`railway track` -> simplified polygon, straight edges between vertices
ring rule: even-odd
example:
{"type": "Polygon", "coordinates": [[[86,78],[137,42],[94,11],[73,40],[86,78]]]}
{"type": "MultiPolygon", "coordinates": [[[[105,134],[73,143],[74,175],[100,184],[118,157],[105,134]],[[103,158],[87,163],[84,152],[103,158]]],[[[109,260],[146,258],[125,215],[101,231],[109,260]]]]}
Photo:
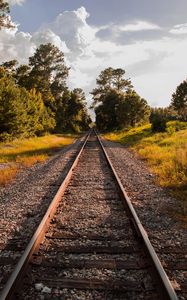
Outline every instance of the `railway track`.
{"type": "Polygon", "coordinates": [[[47,211],[41,223],[19,261],[16,267],[2,291],[0,299],[65,299],[69,300],[100,299],[113,300],[124,299],[148,299],[152,300],[156,299],[171,300],[178,299],[166,274],[148,238],[146,233],[135,212],[101,143],[93,130],[85,141],[67,176],[47,211]]]}

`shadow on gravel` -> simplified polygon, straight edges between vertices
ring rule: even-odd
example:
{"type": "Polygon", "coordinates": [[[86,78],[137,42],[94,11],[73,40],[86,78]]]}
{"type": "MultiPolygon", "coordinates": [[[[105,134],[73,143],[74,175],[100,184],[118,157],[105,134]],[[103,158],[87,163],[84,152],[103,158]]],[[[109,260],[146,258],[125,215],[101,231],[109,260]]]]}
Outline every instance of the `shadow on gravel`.
{"type": "MultiPolygon", "coordinates": [[[[11,237],[5,245],[0,238],[0,294],[11,273],[15,267],[18,261],[25,249],[33,234],[37,228],[43,217],[48,207],[67,174],[68,171],[73,162],[76,155],[82,143],[79,140],[72,144],[66,147],[58,154],[54,157],[50,158],[48,162],[41,166],[37,170],[37,175],[35,175],[32,167],[27,176],[21,181],[19,189],[26,195],[27,191],[29,194],[28,182],[30,187],[35,187],[36,193],[38,192],[37,179],[44,179],[50,169],[58,160],[60,155],[65,155],[69,150],[73,151],[70,157],[65,163],[60,171],[58,170],[56,175],[54,181],[50,181],[50,184],[46,186],[44,193],[39,194],[38,199],[40,199],[39,203],[32,207],[32,203],[24,212],[24,207],[23,210],[24,220],[20,227],[20,231],[14,231],[11,237]]],[[[10,200],[9,206],[14,205],[11,204],[12,198],[10,200]]],[[[0,235],[3,227],[0,226],[0,235]]],[[[12,186],[12,190],[15,186],[16,182],[12,186]]],[[[34,196],[33,189],[30,196],[32,198],[32,192],[34,196]]],[[[17,217],[19,222],[19,214],[17,217]]],[[[22,205],[21,200],[20,201],[20,205],[22,205]]],[[[15,210],[15,215],[17,213],[15,210]]],[[[6,221],[6,214],[5,219],[6,221]]]]}
{"type": "MultiPolygon", "coordinates": [[[[5,258],[4,262],[3,272],[0,276],[2,279],[0,283],[0,293],[3,286],[6,282],[10,274],[13,270],[15,266],[32,236],[31,231],[32,226],[32,233],[35,231],[42,217],[45,213],[47,209],[49,204],[55,195],[59,187],[66,175],[69,168],[73,161],[76,154],[74,153],[64,166],[62,172],[59,173],[55,181],[48,185],[45,192],[41,199],[40,204],[39,204],[31,210],[26,212],[25,216],[25,220],[21,226],[20,232],[16,232],[10,241],[6,245],[2,250],[7,252],[11,250],[14,254],[14,258],[6,260],[5,258]],[[24,235],[22,234],[24,229],[24,235]]],[[[127,228],[124,227],[125,224],[118,219],[114,220],[112,216],[113,212],[116,211],[116,206],[118,206],[117,208],[120,213],[123,206],[119,199],[114,191],[114,184],[113,184],[110,171],[106,171],[106,162],[103,161],[103,155],[101,153],[99,158],[101,163],[103,167],[102,175],[104,178],[103,186],[100,187],[100,181],[97,188],[99,192],[104,187],[104,192],[100,200],[106,200],[108,204],[110,211],[109,216],[105,219],[101,220],[101,224],[96,224],[102,228],[107,225],[109,229],[108,233],[111,237],[111,241],[109,242],[109,246],[117,242],[115,235],[113,232],[114,228],[120,230],[122,230],[121,234],[124,235],[124,239],[127,235],[127,228]],[[117,202],[114,206],[113,200],[117,202]]],[[[45,176],[47,172],[59,158],[58,154],[55,158],[53,158],[39,170],[39,176],[45,176]]],[[[36,179],[31,172],[24,181],[20,182],[25,192],[27,188],[26,183],[28,183],[29,176],[31,176],[30,185],[36,185],[36,179]]],[[[93,144],[89,142],[88,146],[91,150],[95,151],[97,147],[93,144]]],[[[63,149],[62,153],[64,154],[70,149],[69,145],[67,148],[63,149]]],[[[76,150],[77,144],[72,144],[71,148],[76,150]]],[[[105,294],[104,297],[109,296],[105,294]]],[[[113,271],[117,273],[117,270],[113,271]]],[[[116,296],[114,293],[112,296],[116,296]]],[[[106,239],[107,242],[107,236],[106,239]]],[[[1,256],[0,259],[1,262],[1,256]]]]}

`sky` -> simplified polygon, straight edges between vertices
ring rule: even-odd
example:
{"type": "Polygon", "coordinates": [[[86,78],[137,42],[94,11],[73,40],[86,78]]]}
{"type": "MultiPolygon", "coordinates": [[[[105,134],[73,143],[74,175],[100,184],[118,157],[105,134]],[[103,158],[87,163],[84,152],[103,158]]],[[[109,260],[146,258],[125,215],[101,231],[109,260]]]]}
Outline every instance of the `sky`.
{"type": "Polygon", "coordinates": [[[4,29],[0,31],[0,62],[16,59],[22,64],[28,62],[28,57],[33,55],[39,44],[52,43],[64,52],[67,66],[71,66],[68,84],[71,89],[79,87],[85,91],[89,105],[91,102],[91,95],[89,94],[96,85],[96,79],[102,70],[109,67],[124,69],[126,78],[130,78],[135,89],[140,96],[146,99],[151,106],[160,106],[164,107],[170,104],[172,94],[176,88],[187,76],[187,0],[70,0],[8,0],[11,11],[11,19],[16,25],[15,29],[4,29]]]}

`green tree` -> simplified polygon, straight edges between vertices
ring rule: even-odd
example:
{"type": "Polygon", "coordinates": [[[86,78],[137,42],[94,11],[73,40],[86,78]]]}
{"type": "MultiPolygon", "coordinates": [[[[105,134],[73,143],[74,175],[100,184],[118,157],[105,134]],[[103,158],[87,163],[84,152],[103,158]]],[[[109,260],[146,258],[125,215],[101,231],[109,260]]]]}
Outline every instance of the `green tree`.
{"type": "Polygon", "coordinates": [[[182,82],[179,86],[178,85],[174,94],[173,92],[171,104],[178,113],[179,117],[184,121],[187,121],[187,79],[182,82]]]}
{"type": "Polygon", "coordinates": [[[40,135],[46,132],[51,130],[55,127],[55,123],[54,116],[51,116],[51,111],[49,111],[49,108],[46,108],[43,101],[41,93],[36,91],[36,89],[31,89],[27,94],[27,108],[26,106],[27,114],[27,119],[28,127],[27,131],[28,133],[40,135]]]}
{"type": "Polygon", "coordinates": [[[14,76],[18,85],[22,87],[24,87],[28,90],[32,89],[33,88],[31,84],[30,83],[30,77],[31,67],[28,65],[19,65],[16,70],[14,76]]]}
{"type": "Polygon", "coordinates": [[[125,79],[123,78],[125,74],[125,70],[118,68],[119,69],[114,69],[110,67],[101,72],[99,76],[96,80],[97,87],[90,93],[93,95],[93,107],[95,107],[98,103],[102,103],[103,102],[105,97],[110,91],[115,90],[119,92],[120,91],[124,91],[131,90],[133,86],[132,85],[130,79],[125,79]]]}
{"type": "Polygon", "coordinates": [[[69,69],[65,66],[64,59],[64,54],[55,46],[50,43],[44,45],[40,45],[33,56],[29,58],[29,64],[31,68],[31,71],[29,75],[29,79],[28,84],[30,88],[35,88],[41,92],[44,102],[48,106],[55,111],[55,100],[62,96],[65,87],[69,69]]]}
{"type": "Polygon", "coordinates": [[[143,123],[148,121],[150,113],[150,108],[148,105],[146,100],[142,98],[134,91],[130,91],[125,94],[121,95],[121,98],[117,107],[116,112],[118,124],[119,127],[131,126],[134,127],[135,125],[143,123]]]}
{"type": "MultiPolygon", "coordinates": [[[[17,69],[15,74],[15,78],[18,85],[25,87],[28,91],[34,89],[41,94],[44,104],[47,110],[47,114],[51,122],[54,118],[50,125],[57,123],[56,128],[63,127],[63,126],[59,124],[61,117],[64,113],[64,107],[61,106],[64,101],[64,95],[66,88],[66,81],[68,74],[69,68],[67,68],[64,62],[64,54],[55,46],[50,43],[44,45],[40,45],[36,50],[35,54],[29,58],[29,65],[20,65],[17,69]]],[[[54,125],[53,126],[50,128],[54,128],[54,125]]]]}
{"type": "Polygon", "coordinates": [[[86,104],[86,100],[85,95],[82,89],[78,88],[71,91],[68,103],[67,102],[66,117],[67,122],[66,127],[67,125],[66,130],[71,130],[76,132],[80,132],[83,128],[83,118],[86,119],[85,117],[87,114],[86,104]]]}
{"type": "Polygon", "coordinates": [[[40,134],[44,132],[49,130],[55,126],[54,118],[52,118],[48,112],[48,110],[45,106],[41,94],[34,89],[28,91],[24,88],[17,85],[13,77],[11,77],[9,73],[7,73],[5,69],[1,67],[0,70],[0,138],[2,139],[20,137],[26,137],[31,136],[35,134],[40,134]]]}
{"type": "Polygon", "coordinates": [[[2,67],[0,70],[0,132],[1,136],[5,135],[14,136],[18,136],[22,135],[26,132],[27,128],[26,129],[27,123],[27,113],[25,105],[25,101],[27,98],[25,97],[26,89],[21,89],[15,84],[14,79],[7,75],[4,69],[2,67]]]}
{"type": "Polygon", "coordinates": [[[114,90],[110,90],[103,99],[102,103],[95,108],[96,118],[96,123],[99,130],[103,130],[104,131],[108,130],[112,130],[118,127],[117,114],[116,116],[117,109],[121,100],[122,96],[123,95],[119,92],[114,90]]]}
{"type": "Polygon", "coordinates": [[[56,124],[55,131],[58,132],[63,132],[67,130],[69,122],[69,118],[67,116],[68,107],[70,102],[71,96],[71,91],[67,88],[66,88],[63,93],[63,94],[57,101],[56,117],[56,124]]]}
{"type": "Polygon", "coordinates": [[[10,11],[8,2],[1,0],[0,1],[0,29],[5,28],[13,28],[14,26],[11,21],[8,15],[10,11]]]}
{"type": "Polygon", "coordinates": [[[78,88],[71,91],[66,88],[63,94],[63,95],[58,102],[57,110],[56,115],[56,124],[55,131],[59,132],[68,131],[80,132],[80,131],[88,129],[88,127],[91,122],[91,120],[88,114],[86,106],[86,100],[85,95],[82,89],[78,88]]]}
{"type": "Polygon", "coordinates": [[[97,86],[91,93],[93,96],[93,107],[95,107],[96,118],[96,122],[97,126],[100,130],[112,130],[126,126],[134,126],[142,122],[145,122],[148,118],[150,111],[149,107],[145,99],[142,99],[133,89],[130,79],[124,79],[125,70],[119,68],[119,69],[108,68],[102,71],[97,80],[97,86]]]}

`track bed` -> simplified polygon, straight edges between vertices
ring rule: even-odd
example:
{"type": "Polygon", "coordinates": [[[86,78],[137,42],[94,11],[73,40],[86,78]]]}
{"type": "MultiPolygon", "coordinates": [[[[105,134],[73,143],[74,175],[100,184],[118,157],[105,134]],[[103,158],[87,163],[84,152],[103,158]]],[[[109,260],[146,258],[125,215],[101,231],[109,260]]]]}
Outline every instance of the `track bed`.
{"type": "Polygon", "coordinates": [[[127,299],[136,300],[140,299],[149,300],[160,299],[158,282],[155,278],[152,265],[143,247],[141,238],[137,234],[132,225],[134,223],[127,213],[112,172],[107,162],[96,136],[92,133],[85,147],[62,199],[52,219],[41,244],[30,260],[26,274],[17,294],[17,299],[37,299],[90,300],[103,299],[112,300],[127,299]]]}

